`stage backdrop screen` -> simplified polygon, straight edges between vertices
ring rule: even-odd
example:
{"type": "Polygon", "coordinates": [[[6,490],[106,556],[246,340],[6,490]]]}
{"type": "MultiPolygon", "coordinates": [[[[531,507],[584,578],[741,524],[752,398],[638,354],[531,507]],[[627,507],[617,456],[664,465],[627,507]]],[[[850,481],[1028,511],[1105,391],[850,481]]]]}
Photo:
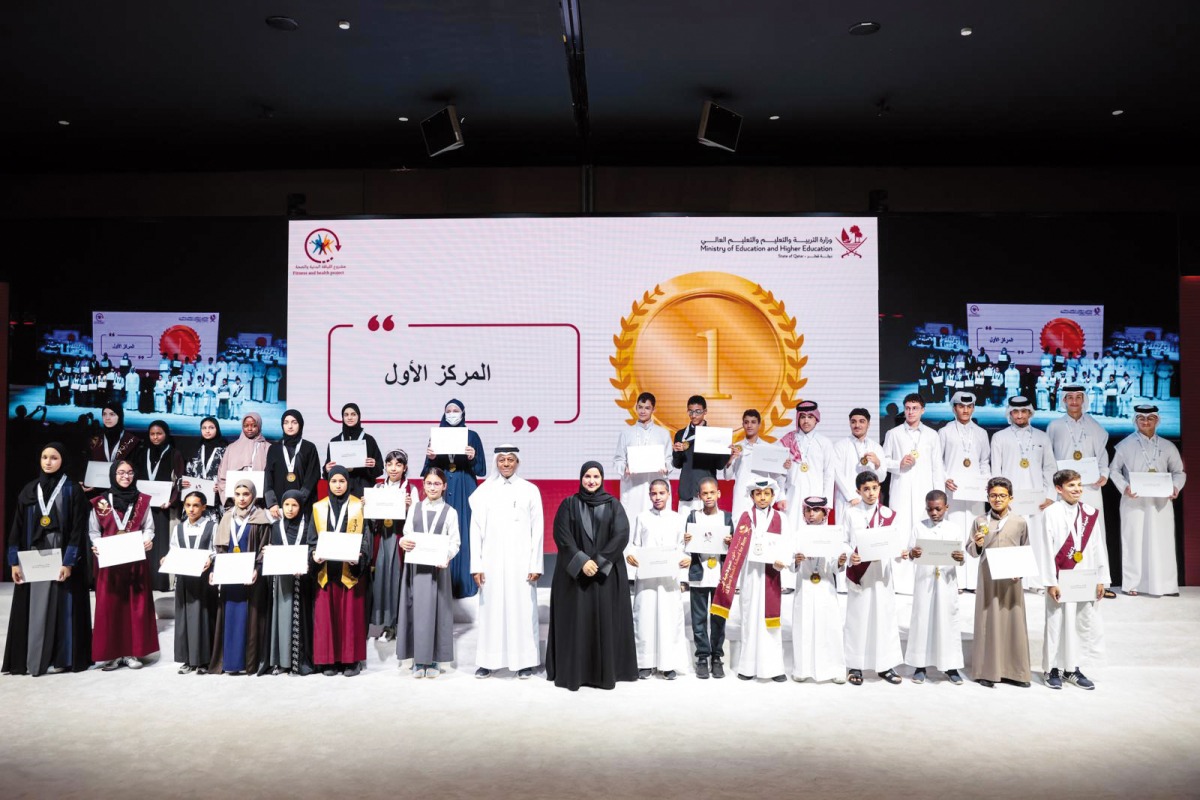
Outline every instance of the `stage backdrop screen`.
{"type": "Polygon", "coordinates": [[[340,411],[347,401],[360,405],[364,427],[378,439],[382,449],[404,448],[417,469],[447,400],[461,400],[468,426],[480,432],[490,470],[494,445],[519,444],[525,478],[575,481],[584,460],[599,459],[610,472],[619,430],[635,420],[635,399],[644,390],[657,395],[656,421],[673,431],[687,424],[686,402],[693,393],[707,397],[709,424],[738,428],[745,408],[762,412],[764,437],[775,440],[791,426],[798,399],[817,399],[825,417],[844,420],[852,406],[873,406],[879,396],[877,295],[878,239],[874,218],[800,217],[737,218],[641,217],[342,220],[291,222],[288,245],[289,404],[306,414],[305,438],[321,443],[340,432],[340,411]]]}

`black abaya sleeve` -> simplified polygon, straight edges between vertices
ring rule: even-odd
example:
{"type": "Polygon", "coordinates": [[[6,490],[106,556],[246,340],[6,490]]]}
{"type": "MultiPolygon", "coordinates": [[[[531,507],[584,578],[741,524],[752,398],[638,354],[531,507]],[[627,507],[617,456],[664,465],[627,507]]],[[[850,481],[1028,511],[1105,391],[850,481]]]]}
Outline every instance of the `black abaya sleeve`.
{"type": "Polygon", "coordinates": [[[317,485],[322,473],[322,467],[319,460],[319,455],[314,444],[303,439],[299,449],[298,463],[297,465],[301,480],[301,486],[299,490],[302,494],[301,506],[307,508],[315,501],[317,485]]]}
{"type": "MultiPolygon", "coordinates": [[[[282,443],[271,444],[268,450],[265,468],[263,497],[265,505],[268,509],[279,504],[282,492],[277,489],[276,484],[279,475],[283,474],[282,443]]],[[[232,485],[227,485],[227,494],[232,498],[232,485]]]]}
{"type": "Polygon", "coordinates": [[[578,578],[583,566],[591,557],[578,546],[582,535],[578,530],[576,521],[572,512],[575,497],[571,496],[562,501],[555,516],[553,528],[553,536],[558,552],[558,561],[572,578],[578,578]]]}
{"type": "Polygon", "coordinates": [[[624,558],[624,551],[629,542],[630,530],[628,518],[621,503],[614,500],[608,504],[607,512],[612,516],[612,520],[607,529],[606,535],[599,545],[599,549],[594,558],[603,573],[607,576],[612,569],[615,562],[622,562],[624,558]]]}

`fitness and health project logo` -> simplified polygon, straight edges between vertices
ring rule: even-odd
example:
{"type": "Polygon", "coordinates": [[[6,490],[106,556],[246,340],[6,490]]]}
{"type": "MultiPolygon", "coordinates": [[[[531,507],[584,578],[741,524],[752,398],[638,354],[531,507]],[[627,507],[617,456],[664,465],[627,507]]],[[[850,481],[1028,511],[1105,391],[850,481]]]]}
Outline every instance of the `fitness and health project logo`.
{"type": "Polygon", "coordinates": [[[330,263],[341,249],[340,239],[334,231],[326,228],[318,228],[306,235],[305,248],[306,256],[313,262],[319,264],[330,263]]]}

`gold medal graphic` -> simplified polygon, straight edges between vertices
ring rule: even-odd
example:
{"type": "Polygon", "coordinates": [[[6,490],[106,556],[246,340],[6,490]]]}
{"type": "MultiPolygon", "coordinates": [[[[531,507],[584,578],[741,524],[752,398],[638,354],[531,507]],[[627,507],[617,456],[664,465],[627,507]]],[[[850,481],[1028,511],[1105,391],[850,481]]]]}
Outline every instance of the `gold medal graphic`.
{"type": "Polygon", "coordinates": [[[1083,552],[1078,550],[1073,553],[1072,557],[1075,562],[1078,563],[1082,562],[1083,558],[1083,552]]]}
{"type": "Polygon", "coordinates": [[[1027,468],[1030,466],[1030,462],[1028,458],[1022,458],[1019,463],[1020,468],[1027,468]]]}
{"type": "Polygon", "coordinates": [[[1073,452],[1073,459],[1077,461],[1082,459],[1083,455],[1081,451],[1077,450],[1073,452]]]}
{"type": "Polygon", "coordinates": [[[822,581],[819,573],[814,571],[810,576],[810,580],[813,585],[818,584],[822,581]]]}
{"type": "Polygon", "coordinates": [[[44,528],[48,528],[51,523],[51,519],[49,515],[42,515],[39,520],[40,525],[44,528]]]}
{"type": "Polygon", "coordinates": [[[710,569],[715,569],[718,563],[718,559],[714,556],[710,556],[707,560],[707,567],[710,569]]]}
{"type": "MultiPolygon", "coordinates": [[[[769,289],[739,276],[718,272],[694,272],[674,277],[635,299],[628,314],[620,319],[620,330],[614,337],[616,352],[609,359],[617,374],[609,381],[619,394],[614,402],[628,413],[628,425],[636,422],[635,401],[641,391],[652,391],[657,397],[655,421],[675,431],[688,426],[685,412],[688,397],[699,393],[706,398],[711,419],[739,418],[746,407],[762,410],[761,435],[766,442],[775,442],[771,430],[788,428],[793,410],[807,381],[801,374],[808,358],[801,354],[805,337],[797,331],[797,321],[769,289]]],[[[734,436],[739,440],[745,435],[739,430],[734,436]]]]}
{"type": "Polygon", "coordinates": [[[863,456],[860,460],[860,464],[864,466],[866,466],[867,465],[869,461],[867,457],[863,456]]]}
{"type": "Polygon", "coordinates": [[[804,462],[805,463],[801,463],[800,467],[802,472],[806,472],[810,469],[808,463],[804,462]]]}
{"type": "Polygon", "coordinates": [[[297,477],[296,473],[292,472],[289,472],[286,477],[288,482],[295,482],[297,477]]]}
{"type": "Polygon", "coordinates": [[[393,520],[389,519],[384,519],[383,524],[385,528],[389,528],[393,527],[394,523],[393,520]]]}
{"type": "Polygon", "coordinates": [[[963,461],[963,466],[969,468],[971,465],[971,459],[967,458],[966,457],[963,461]]]}

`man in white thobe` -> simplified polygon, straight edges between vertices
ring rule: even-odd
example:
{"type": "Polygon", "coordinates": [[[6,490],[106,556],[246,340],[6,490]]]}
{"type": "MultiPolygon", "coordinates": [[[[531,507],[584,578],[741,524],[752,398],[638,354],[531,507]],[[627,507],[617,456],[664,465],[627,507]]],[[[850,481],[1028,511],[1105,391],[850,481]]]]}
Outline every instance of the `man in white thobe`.
{"type": "Polygon", "coordinates": [[[888,477],[885,451],[878,441],[868,436],[871,418],[870,412],[865,408],[854,408],[849,415],[850,435],[835,442],[833,452],[833,461],[835,492],[834,497],[834,521],[840,525],[849,508],[862,502],[855,488],[855,479],[860,472],[873,471],[881,485],[888,477]]]}
{"type": "Polygon", "coordinates": [[[647,391],[638,396],[635,407],[637,422],[622,429],[619,435],[613,463],[620,478],[620,500],[631,523],[643,511],[650,507],[648,487],[651,481],[669,474],[671,463],[671,434],[667,429],[654,423],[653,416],[656,404],[655,396],[647,391]],[[630,448],[657,448],[661,450],[661,456],[655,464],[653,470],[644,472],[633,472],[630,468],[630,448]]]}
{"type": "Polygon", "coordinates": [[[1137,430],[1117,444],[1110,473],[1114,486],[1120,491],[1122,588],[1126,594],[1135,595],[1141,593],[1162,596],[1177,596],[1179,591],[1173,503],[1187,480],[1177,446],[1155,434],[1159,421],[1158,406],[1150,404],[1141,404],[1134,407],[1134,419],[1137,430]],[[1130,482],[1132,473],[1165,473],[1170,475],[1173,489],[1171,497],[1142,497],[1133,491],[1130,482]]]}
{"type": "Polygon", "coordinates": [[[736,521],[755,504],[750,500],[749,487],[751,483],[770,477],[767,473],[752,470],[753,451],[762,441],[759,436],[761,421],[761,414],[756,409],[748,409],[743,413],[742,422],[744,440],[734,445],[730,463],[725,470],[726,478],[734,481],[731,517],[736,521]]]}
{"type": "Polygon", "coordinates": [[[692,559],[684,551],[685,516],[670,509],[670,487],[665,478],[652,480],[648,490],[651,508],[643,512],[633,521],[626,559],[629,564],[640,569],[635,583],[633,609],[636,650],[640,679],[648,679],[656,669],[667,680],[674,680],[687,663],[688,657],[683,624],[683,609],[676,570],[690,565],[692,559]],[[674,570],[665,575],[642,576],[648,567],[641,567],[639,558],[646,550],[671,553],[674,570]]]}
{"type": "MultiPolygon", "coordinates": [[[[863,562],[858,550],[859,543],[872,535],[867,531],[881,527],[894,527],[898,522],[898,514],[879,503],[880,485],[872,473],[863,472],[855,480],[862,502],[848,511],[846,523],[848,542],[851,553],[846,568],[849,581],[844,634],[844,653],[848,671],[848,682],[861,686],[864,669],[874,669],[882,679],[894,685],[902,681],[893,668],[902,661],[893,578],[893,566],[906,558],[888,557],[863,562]]],[[[892,551],[899,554],[902,546],[898,545],[892,551]]]]}
{"type": "Polygon", "coordinates": [[[946,494],[935,489],[926,495],[926,519],[913,527],[908,548],[914,565],[914,590],[908,637],[905,652],[905,662],[914,668],[913,683],[924,683],[928,669],[935,667],[944,672],[952,683],[960,685],[964,682],[958,670],[963,668],[964,662],[958,613],[958,587],[955,567],[948,565],[929,565],[920,561],[924,554],[919,540],[937,540],[954,542],[959,546],[950,556],[961,565],[965,559],[964,538],[957,526],[950,522],[946,494]]]}
{"type": "MultiPolygon", "coordinates": [[[[1013,485],[1013,512],[1025,518],[1028,526],[1029,541],[1037,553],[1039,543],[1045,542],[1042,511],[1054,502],[1056,495],[1052,480],[1057,468],[1049,435],[1031,426],[1030,421],[1034,414],[1032,403],[1027,397],[1016,395],[1008,399],[1008,415],[1010,425],[994,434],[991,441],[992,470],[994,475],[1008,478],[1013,485]]],[[[1023,579],[1026,589],[1038,589],[1044,585],[1038,577],[1029,576],[1023,579]]]]}
{"type": "MultiPolygon", "coordinates": [[[[991,476],[990,447],[986,431],[973,421],[975,406],[975,395],[968,392],[957,392],[951,400],[955,419],[940,429],[939,434],[946,477],[945,488],[951,497],[945,519],[945,525],[962,533],[961,539],[965,547],[974,519],[984,512],[984,500],[961,500],[954,496],[959,490],[958,481],[968,476],[979,479],[982,488],[991,476]]],[[[974,592],[977,583],[978,560],[970,559],[956,568],[959,589],[974,592]]]]}
{"type": "Polygon", "coordinates": [[[519,449],[511,444],[495,448],[495,472],[469,498],[472,515],[470,531],[471,557],[470,570],[479,589],[478,616],[477,678],[486,678],[496,669],[516,670],[520,679],[528,679],[540,660],[537,582],[543,571],[543,510],[540,492],[532,483],[516,475],[519,462],[519,449]]]}
{"type": "Polygon", "coordinates": [[[1096,534],[1099,543],[1108,548],[1102,488],[1108,482],[1110,467],[1107,447],[1108,433],[1095,419],[1083,411],[1087,401],[1086,388],[1077,382],[1062,387],[1062,397],[1066,411],[1066,415],[1051,421],[1047,428],[1058,469],[1074,469],[1085,477],[1083,502],[1099,510],[1096,534]],[[1091,477],[1093,468],[1095,480],[1087,482],[1086,478],[1091,477]]]}
{"type": "MultiPolygon", "coordinates": [[[[897,550],[904,548],[913,525],[925,518],[925,496],[929,491],[944,487],[945,477],[939,435],[920,421],[926,406],[920,395],[913,393],[904,398],[904,424],[887,431],[884,444],[888,469],[892,476],[888,499],[891,509],[896,513],[897,550]]],[[[913,575],[911,562],[907,560],[896,563],[893,576],[895,593],[912,595],[913,575]]]]}
{"type": "Polygon", "coordinates": [[[803,500],[803,523],[797,527],[800,537],[795,545],[799,550],[788,565],[788,569],[797,574],[797,587],[793,602],[792,629],[793,679],[800,682],[807,679],[845,683],[847,674],[843,636],[844,622],[837,595],[835,576],[843,572],[849,555],[843,527],[836,546],[823,552],[814,551],[804,552],[803,541],[812,541],[805,534],[809,526],[824,530],[830,528],[827,524],[828,500],[823,497],[808,497],[803,500]]]}

